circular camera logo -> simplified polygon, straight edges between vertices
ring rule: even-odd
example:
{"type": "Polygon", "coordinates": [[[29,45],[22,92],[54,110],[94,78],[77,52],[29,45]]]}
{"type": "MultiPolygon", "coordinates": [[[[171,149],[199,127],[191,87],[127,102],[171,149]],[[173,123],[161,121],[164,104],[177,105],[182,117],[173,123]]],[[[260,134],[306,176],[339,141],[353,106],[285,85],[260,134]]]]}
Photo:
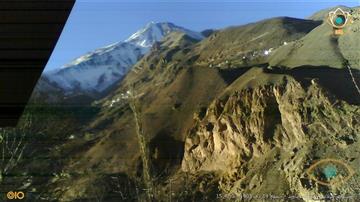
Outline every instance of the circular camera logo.
{"type": "Polygon", "coordinates": [[[14,199],[15,199],[15,193],[11,191],[7,193],[7,198],[11,200],[14,199]]]}
{"type": "Polygon", "coordinates": [[[309,178],[315,181],[319,184],[321,184],[327,186],[336,186],[344,183],[348,180],[354,175],[354,171],[353,170],[350,166],[343,162],[339,160],[333,159],[323,159],[310,166],[308,170],[307,171],[309,178]]]}
{"type": "Polygon", "coordinates": [[[334,24],[335,26],[340,27],[344,26],[346,22],[346,17],[343,15],[336,15],[334,20],[333,18],[334,24]]]}
{"type": "Polygon", "coordinates": [[[24,192],[15,192],[11,191],[9,192],[8,192],[6,196],[7,196],[7,199],[12,200],[21,200],[25,198],[25,196],[24,192]]]}

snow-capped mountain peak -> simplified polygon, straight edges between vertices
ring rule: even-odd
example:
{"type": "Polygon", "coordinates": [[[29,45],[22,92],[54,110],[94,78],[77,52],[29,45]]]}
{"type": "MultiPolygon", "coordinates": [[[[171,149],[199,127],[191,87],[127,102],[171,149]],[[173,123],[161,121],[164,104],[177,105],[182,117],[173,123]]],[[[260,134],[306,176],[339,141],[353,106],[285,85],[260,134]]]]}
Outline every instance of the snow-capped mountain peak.
{"type": "Polygon", "coordinates": [[[101,92],[120,80],[126,75],[130,68],[146,54],[154,43],[160,41],[168,34],[172,32],[181,32],[185,33],[191,37],[197,39],[201,39],[204,37],[199,33],[177,26],[172,23],[160,23],[150,22],[143,28],[136,32],[123,42],[118,42],[102,48],[90,52],[78,58],[58,69],[45,74],[49,81],[53,82],[69,93],[76,91],[101,92]]]}
{"type": "Polygon", "coordinates": [[[150,22],[142,29],[138,31],[129,37],[126,41],[127,42],[133,43],[143,47],[151,47],[156,41],[160,41],[168,34],[175,31],[179,32],[183,32],[190,36],[191,37],[197,39],[201,39],[204,37],[199,33],[195,32],[175,25],[172,23],[167,22],[161,23],[150,22]]]}

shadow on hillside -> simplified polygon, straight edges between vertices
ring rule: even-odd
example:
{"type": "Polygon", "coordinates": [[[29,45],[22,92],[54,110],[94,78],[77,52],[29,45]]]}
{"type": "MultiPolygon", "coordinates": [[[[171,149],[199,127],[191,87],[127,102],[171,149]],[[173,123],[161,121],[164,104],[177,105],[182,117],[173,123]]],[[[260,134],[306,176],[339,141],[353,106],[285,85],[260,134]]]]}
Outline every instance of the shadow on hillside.
{"type": "MultiPolygon", "coordinates": [[[[311,79],[316,79],[319,84],[334,95],[339,99],[343,100],[351,104],[360,105],[360,96],[358,93],[348,69],[346,68],[341,69],[337,69],[326,66],[300,66],[292,69],[285,69],[279,68],[270,70],[264,69],[264,72],[268,73],[277,74],[287,74],[293,77],[300,82],[303,86],[307,88],[311,83],[311,79]]],[[[360,71],[356,69],[351,69],[352,72],[358,85],[360,85],[360,71]]]]}
{"type": "Polygon", "coordinates": [[[181,162],[183,158],[184,150],[184,142],[176,140],[168,134],[171,132],[165,130],[161,130],[156,136],[156,137],[151,140],[149,144],[150,149],[152,166],[154,174],[159,175],[166,173],[163,173],[177,165],[181,165],[181,162]]]}
{"type": "Polygon", "coordinates": [[[219,69],[219,72],[221,76],[228,85],[229,85],[245,73],[250,69],[252,68],[250,67],[240,67],[242,68],[225,69],[219,69]]]}

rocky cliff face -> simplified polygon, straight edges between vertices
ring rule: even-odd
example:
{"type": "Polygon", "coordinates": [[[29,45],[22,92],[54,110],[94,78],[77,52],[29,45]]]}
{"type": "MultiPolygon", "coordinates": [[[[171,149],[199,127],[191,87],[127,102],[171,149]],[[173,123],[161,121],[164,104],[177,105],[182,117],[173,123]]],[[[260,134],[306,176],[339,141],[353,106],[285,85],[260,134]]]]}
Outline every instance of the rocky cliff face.
{"type": "MultiPolygon", "coordinates": [[[[348,160],[359,154],[358,143],[360,129],[359,120],[360,122],[359,106],[352,106],[329,95],[314,79],[308,88],[303,88],[299,82],[285,77],[282,83],[260,86],[256,88],[232,92],[213,102],[207,111],[205,117],[196,119],[193,127],[189,132],[185,144],[185,152],[182,164],[182,170],[189,173],[212,172],[219,174],[219,189],[225,193],[233,193],[239,196],[243,193],[252,193],[293,194],[305,198],[311,195],[321,195],[321,187],[308,180],[306,171],[313,161],[317,159],[332,158],[348,160]]],[[[359,186],[352,187],[345,184],[342,188],[348,194],[359,186]]],[[[359,161],[352,161],[351,166],[355,168],[359,161]]]]}

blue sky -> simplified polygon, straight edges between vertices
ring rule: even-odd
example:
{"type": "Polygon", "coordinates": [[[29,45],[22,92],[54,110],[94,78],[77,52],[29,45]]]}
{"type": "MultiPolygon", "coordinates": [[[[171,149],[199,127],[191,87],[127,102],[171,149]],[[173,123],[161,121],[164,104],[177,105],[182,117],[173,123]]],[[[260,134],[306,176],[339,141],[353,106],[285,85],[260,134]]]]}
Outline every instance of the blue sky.
{"type": "Polygon", "coordinates": [[[90,51],[125,39],[151,21],[160,22],[172,22],[176,24],[196,31],[200,31],[210,28],[222,28],[235,25],[240,25],[272,17],[281,16],[286,16],[302,18],[306,18],[318,10],[338,5],[356,6],[360,5],[359,0],[355,1],[333,1],[299,0],[227,0],[203,0],[199,1],[195,0],[137,0],[77,0],[77,1],[56,47],[47,65],[46,71],[58,68],[78,57],[90,51]]]}

